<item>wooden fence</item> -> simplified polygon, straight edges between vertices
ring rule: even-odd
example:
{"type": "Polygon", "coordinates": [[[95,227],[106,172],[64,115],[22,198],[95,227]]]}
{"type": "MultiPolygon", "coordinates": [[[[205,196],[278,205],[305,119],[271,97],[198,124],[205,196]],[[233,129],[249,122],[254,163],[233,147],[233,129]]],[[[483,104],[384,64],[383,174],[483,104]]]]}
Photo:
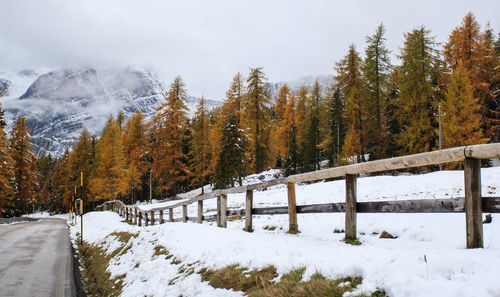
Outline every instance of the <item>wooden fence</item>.
{"type": "Polygon", "coordinates": [[[227,227],[227,221],[230,216],[245,216],[245,231],[252,232],[252,215],[264,215],[289,214],[289,233],[298,232],[297,213],[322,213],[345,212],[345,238],[349,240],[356,239],[356,231],[357,213],[437,213],[466,212],[466,236],[467,248],[483,248],[482,212],[500,213],[500,197],[481,198],[481,190],[480,163],[482,159],[500,158],[500,143],[493,143],[454,148],[393,158],[360,163],[289,176],[285,178],[279,178],[260,183],[217,190],[168,206],[153,208],[149,210],[142,210],[135,205],[126,205],[118,200],[109,201],[97,207],[98,209],[115,211],[135,224],[142,226],[143,221],[146,226],[155,224],[156,220],[155,214],[158,213],[158,224],[165,223],[164,212],[168,210],[168,221],[194,221],[200,223],[204,220],[215,220],[218,227],[227,227]],[[357,202],[357,175],[392,170],[450,163],[453,162],[464,162],[464,179],[465,197],[459,198],[369,202],[357,202]],[[316,181],[344,176],[346,183],[346,202],[308,205],[296,205],[295,183],[316,181]],[[266,188],[286,183],[288,196],[288,206],[253,208],[253,191],[266,188]],[[246,193],[245,209],[233,210],[227,210],[227,194],[246,193]],[[203,214],[203,200],[217,198],[217,214],[208,216],[203,214]],[[197,202],[198,212],[196,217],[188,217],[187,206],[197,202]],[[174,219],[174,210],[178,207],[182,207],[182,218],[174,219]]]}

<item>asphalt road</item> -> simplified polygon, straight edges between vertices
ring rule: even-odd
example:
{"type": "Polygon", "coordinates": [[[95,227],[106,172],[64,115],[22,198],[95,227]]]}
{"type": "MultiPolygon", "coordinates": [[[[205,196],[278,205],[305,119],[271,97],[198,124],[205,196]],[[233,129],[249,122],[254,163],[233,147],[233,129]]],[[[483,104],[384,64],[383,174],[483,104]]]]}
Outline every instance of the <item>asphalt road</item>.
{"type": "Polygon", "coordinates": [[[7,225],[0,225],[0,296],[19,297],[35,296],[39,297],[46,296],[75,296],[75,287],[72,267],[72,255],[68,228],[64,219],[43,219],[38,222],[30,222],[7,225]]]}

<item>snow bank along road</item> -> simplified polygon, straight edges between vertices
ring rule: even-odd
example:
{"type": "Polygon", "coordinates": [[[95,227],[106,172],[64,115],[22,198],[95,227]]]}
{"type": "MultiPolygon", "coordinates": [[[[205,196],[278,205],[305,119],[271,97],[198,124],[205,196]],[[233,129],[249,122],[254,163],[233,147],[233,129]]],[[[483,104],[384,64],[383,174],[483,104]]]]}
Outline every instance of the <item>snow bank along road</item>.
{"type": "Polygon", "coordinates": [[[40,221],[6,225],[0,225],[0,296],[14,297],[19,296],[75,296],[75,289],[72,268],[72,256],[68,231],[65,220],[59,219],[41,219],[40,221]]]}
{"type": "MultiPolygon", "coordinates": [[[[129,225],[118,214],[110,212],[91,212],[84,215],[84,240],[98,244],[111,253],[120,248],[117,258],[111,260],[108,269],[112,277],[125,276],[122,297],[151,296],[181,296],[197,297],[244,296],[242,292],[213,288],[196,273],[180,273],[180,266],[189,264],[198,271],[204,267],[219,268],[236,263],[252,269],[275,265],[280,275],[299,267],[306,267],[304,281],[316,272],[332,279],[350,276],[362,276],[363,282],[352,296],[382,288],[390,297],[500,297],[500,214],[492,213],[492,222],[483,226],[484,249],[466,249],[465,213],[358,213],[358,239],[362,245],[355,246],[344,243],[345,234],[334,232],[345,228],[345,214],[338,213],[298,214],[298,222],[300,233],[296,235],[286,234],[289,224],[288,215],[255,215],[253,219],[254,233],[243,232],[244,219],[228,221],[228,228],[217,228],[215,223],[205,221],[201,224],[176,222],[144,227],[129,225]],[[183,263],[177,264],[162,255],[155,255],[156,246],[162,246],[183,263]],[[125,247],[113,232],[129,232],[134,234],[125,247]],[[384,230],[398,238],[392,239],[379,238],[384,230]]],[[[358,182],[358,202],[464,197],[464,171],[441,171],[419,175],[383,176],[359,177],[358,182]]],[[[297,204],[315,204],[345,201],[345,180],[337,180],[310,184],[298,184],[296,190],[297,204]]],[[[287,206],[287,186],[281,185],[254,193],[254,205],[258,207],[287,206]]],[[[482,197],[500,197],[500,167],[481,169],[482,197]]],[[[228,195],[228,208],[241,209],[245,202],[245,193],[228,195]]],[[[203,204],[204,212],[210,216],[216,208],[216,199],[209,199],[203,204]]],[[[71,228],[72,240],[78,240],[79,224],[71,228]]],[[[189,216],[196,216],[198,208],[194,205],[187,208],[189,216]]],[[[182,216],[182,206],[174,210],[175,219],[182,216]]],[[[160,204],[140,205],[143,209],[169,203],[165,202],[160,204]]]]}

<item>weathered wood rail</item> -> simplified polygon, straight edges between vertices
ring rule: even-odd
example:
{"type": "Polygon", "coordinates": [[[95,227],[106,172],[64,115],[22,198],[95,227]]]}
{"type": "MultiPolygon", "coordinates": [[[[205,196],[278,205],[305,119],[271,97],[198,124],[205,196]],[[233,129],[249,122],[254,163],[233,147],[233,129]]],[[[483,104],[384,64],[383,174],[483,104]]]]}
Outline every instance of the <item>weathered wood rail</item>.
{"type": "Polygon", "coordinates": [[[126,205],[118,200],[109,201],[97,207],[100,209],[116,211],[122,216],[140,226],[153,224],[157,222],[155,215],[158,212],[158,223],[162,224],[167,221],[163,217],[168,209],[168,221],[173,222],[177,221],[202,223],[204,221],[216,221],[218,227],[227,227],[228,216],[245,216],[245,231],[252,232],[252,215],[266,215],[289,214],[289,232],[293,233],[298,231],[297,213],[322,213],[345,212],[345,239],[356,239],[357,233],[356,229],[357,213],[439,213],[466,212],[466,230],[467,248],[483,248],[482,212],[500,213],[500,197],[481,198],[480,159],[500,158],[500,143],[493,143],[461,147],[362,163],[337,167],[280,178],[260,183],[229,188],[210,192],[167,206],[143,210],[135,205],[126,205]],[[450,163],[452,162],[464,162],[464,179],[465,197],[460,198],[365,202],[357,202],[357,175],[392,170],[450,163]],[[346,202],[308,205],[296,205],[295,183],[315,181],[339,177],[344,177],[346,182],[346,202]],[[286,183],[288,196],[288,205],[284,206],[261,208],[253,208],[253,191],[286,183]],[[227,207],[227,194],[246,193],[245,209],[234,210],[227,207]],[[203,215],[203,200],[217,198],[217,215],[203,215]],[[188,217],[188,206],[196,202],[198,207],[197,217],[188,217]],[[182,218],[174,218],[174,210],[178,207],[182,207],[182,218]]]}

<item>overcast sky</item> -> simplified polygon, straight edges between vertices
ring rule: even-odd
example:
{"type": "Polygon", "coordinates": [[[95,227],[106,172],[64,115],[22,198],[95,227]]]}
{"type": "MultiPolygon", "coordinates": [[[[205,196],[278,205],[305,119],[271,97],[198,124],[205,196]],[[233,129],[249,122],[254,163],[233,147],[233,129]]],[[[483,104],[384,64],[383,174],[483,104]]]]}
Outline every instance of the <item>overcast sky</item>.
{"type": "Polygon", "coordinates": [[[489,21],[496,34],[500,31],[500,1],[459,0],[447,1],[430,0],[408,1],[397,0],[357,1],[310,0],[306,1],[281,0],[221,1],[199,0],[159,1],[137,0],[32,0],[0,0],[0,68],[13,69],[40,67],[58,68],[62,67],[132,65],[146,66],[156,71],[164,82],[169,83],[177,74],[182,76],[191,95],[222,99],[235,72],[248,73],[249,67],[263,66],[270,81],[283,81],[309,75],[333,73],[333,64],[346,54],[349,43],[354,43],[359,51],[364,51],[366,35],[372,34],[381,22],[385,24],[388,48],[397,54],[403,43],[403,33],[423,24],[437,37],[437,41],[444,42],[468,11],[474,14],[482,27],[489,21]]]}

